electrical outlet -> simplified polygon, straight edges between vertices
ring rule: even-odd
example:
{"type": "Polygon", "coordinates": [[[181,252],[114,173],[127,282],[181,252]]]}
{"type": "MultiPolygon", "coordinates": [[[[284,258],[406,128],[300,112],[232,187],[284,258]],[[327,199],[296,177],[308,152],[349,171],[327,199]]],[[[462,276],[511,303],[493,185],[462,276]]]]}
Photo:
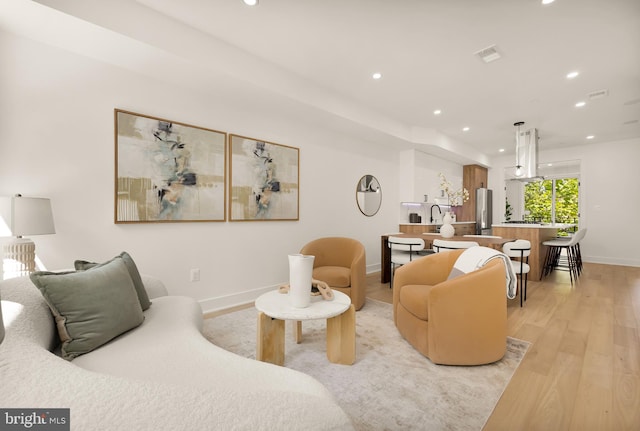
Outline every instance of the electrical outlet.
{"type": "Polygon", "coordinates": [[[192,268],[190,272],[190,281],[192,282],[196,282],[200,281],[200,269],[198,268],[192,268]]]}

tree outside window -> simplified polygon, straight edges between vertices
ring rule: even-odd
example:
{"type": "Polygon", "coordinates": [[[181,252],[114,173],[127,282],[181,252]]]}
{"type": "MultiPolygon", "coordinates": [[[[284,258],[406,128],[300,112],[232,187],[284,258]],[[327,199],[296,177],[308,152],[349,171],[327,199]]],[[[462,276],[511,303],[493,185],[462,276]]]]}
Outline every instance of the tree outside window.
{"type": "Polygon", "coordinates": [[[571,223],[577,225],[579,216],[579,207],[578,203],[579,193],[579,182],[577,178],[566,178],[562,179],[552,179],[528,183],[525,186],[525,211],[529,211],[529,219],[547,223],[571,223]]]}

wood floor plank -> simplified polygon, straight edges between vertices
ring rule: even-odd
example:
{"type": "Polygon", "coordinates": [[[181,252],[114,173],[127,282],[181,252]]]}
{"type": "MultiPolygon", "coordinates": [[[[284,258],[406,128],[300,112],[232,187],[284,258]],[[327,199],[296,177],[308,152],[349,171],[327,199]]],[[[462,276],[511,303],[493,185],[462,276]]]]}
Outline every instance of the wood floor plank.
{"type": "Polygon", "coordinates": [[[568,353],[560,352],[555,358],[553,365],[542,389],[539,393],[528,425],[529,429],[538,430],[565,429],[569,427],[573,415],[575,398],[573,396],[576,392],[582,372],[582,357],[568,353]]]}
{"type": "Polygon", "coordinates": [[[620,430],[637,431],[640,427],[640,378],[636,375],[632,375],[614,372],[613,389],[614,398],[613,403],[613,414],[612,425],[613,429],[620,430]]]}
{"type": "Polygon", "coordinates": [[[602,429],[612,429],[613,400],[612,396],[613,380],[613,366],[611,354],[603,354],[587,350],[585,354],[579,386],[576,392],[575,404],[570,430],[580,431],[590,429],[596,424],[602,429]]]}

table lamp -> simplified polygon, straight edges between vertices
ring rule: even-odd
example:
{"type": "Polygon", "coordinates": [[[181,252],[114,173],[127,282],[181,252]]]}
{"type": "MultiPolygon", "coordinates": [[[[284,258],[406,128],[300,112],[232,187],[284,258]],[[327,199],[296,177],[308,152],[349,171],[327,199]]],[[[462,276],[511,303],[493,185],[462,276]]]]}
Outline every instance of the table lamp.
{"type": "Polygon", "coordinates": [[[35,245],[33,241],[22,236],[54,234],[55,230],[50,200],[45,198],[24,197],[19,194],[13,197],[0,197],[0,236],[13,236],[14,238],[4,245],[4,278],[8,278],[27,275],[35,271],[36,267],[35,258],[35,245]]]}

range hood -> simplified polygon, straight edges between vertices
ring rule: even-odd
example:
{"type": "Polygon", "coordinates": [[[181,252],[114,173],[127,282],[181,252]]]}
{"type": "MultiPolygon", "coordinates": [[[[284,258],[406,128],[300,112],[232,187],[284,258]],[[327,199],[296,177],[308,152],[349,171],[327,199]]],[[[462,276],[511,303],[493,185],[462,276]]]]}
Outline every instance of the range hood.
{"type": "Polygon", "coordinates": [[[537,174],[538,158],[538,130],[534,128],[524,131],[516,132],[516,151],[517,155],[516,166],[512,166],[505,168],[505,179],[529,182],[544,179],[537,174]],[[520,168],[520,175],[516,175],[517,166],[520,168]]]}

